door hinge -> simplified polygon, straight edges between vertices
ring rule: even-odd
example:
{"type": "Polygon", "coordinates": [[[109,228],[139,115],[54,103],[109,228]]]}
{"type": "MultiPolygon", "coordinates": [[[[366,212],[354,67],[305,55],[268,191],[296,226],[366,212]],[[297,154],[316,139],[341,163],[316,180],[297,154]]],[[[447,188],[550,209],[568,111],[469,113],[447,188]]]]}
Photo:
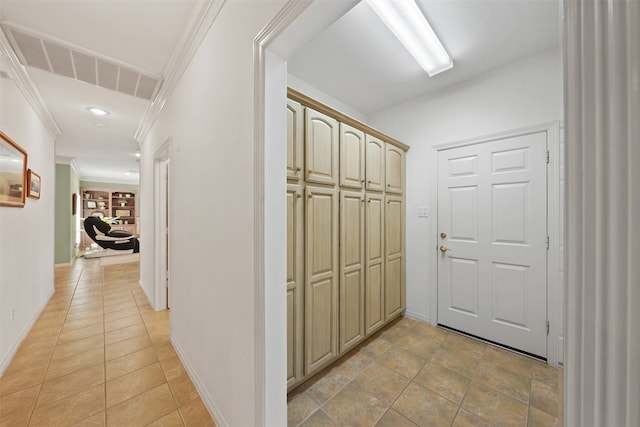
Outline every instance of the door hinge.
{"type": "Polygon", "coordinates": [[[546,322],[546,334],[548,337],[550,330],[550,324],[548,320],[546,322]]]}
{"type": "Polygon", "coordinates": [[[550,162],[550,152],[548,149],[546,152],[546,158],[545,156],[546,162],[548,165],[550,162]]]}
{"type": "Polygon", "coordinates": [[[550,247],[550,240],[549,236],[546,236],[546,249],[548,250],[550,247]]]}

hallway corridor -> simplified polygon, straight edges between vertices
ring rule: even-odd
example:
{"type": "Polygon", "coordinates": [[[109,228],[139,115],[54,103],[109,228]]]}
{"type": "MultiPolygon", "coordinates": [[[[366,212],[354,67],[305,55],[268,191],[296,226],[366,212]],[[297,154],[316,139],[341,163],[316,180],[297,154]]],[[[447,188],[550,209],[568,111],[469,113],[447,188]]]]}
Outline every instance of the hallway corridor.
{"type": "Polygon", "coordinates": [[[99,259],[77,259],[73,266],[55,269],[55,293],[0,380],[0,427],[43,426],[215,426],[169,340],[169,311],[153,312],[139,284],[139,262],[101,267],[99,259]]]}

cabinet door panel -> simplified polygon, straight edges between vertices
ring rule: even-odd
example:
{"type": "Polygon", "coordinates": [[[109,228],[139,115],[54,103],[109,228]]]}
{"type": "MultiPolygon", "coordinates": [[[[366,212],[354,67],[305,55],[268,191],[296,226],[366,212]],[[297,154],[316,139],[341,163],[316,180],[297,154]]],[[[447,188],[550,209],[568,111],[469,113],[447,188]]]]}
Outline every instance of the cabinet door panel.
{"type": "Polygon", "coordinates": [[[364,199],[360,192],[341,191],[340,198],[340,321],[340,352],[344,352],[353,347],[365,337],[364,325],[364,231],[364,199]]]}
{"type": "Polygon", "coordinates": [[[296,380],[296,371],[295,367],[296,355],[296,347],[295,330],[296,332],[295,313],[296,309],[295,304],[295,294],[294,290],[290,290],[288,289],[286,294],[287,314],[287,387],[296,380]]]}
{"type": "Polygon", "coordinates": [[[335,282],[332,277],[312,283],[307,286],[306,305],[306,367],[307,375],[316,372],[337,356],[337,315],[337,296],[335,282]]]}
{"type": "Polygon", "coordinates": [[[303,108],[300,103],[287,99],[286,115],[287,119],[287,179],[298,180],[302,177],[304,137],[304,123],[303,108]]]}
{"type": "Polygon", "coordinates": [[[335,119],[309,108],[305,108],[305,115],[306,119],[305,126],[305,155],[306,171],[305,180],[311,183],[334,184],[338,184],[339,134],[338,123],[335,119]]]}
{"type": "Polygon", "coordinates": [[[399,314],[404,310],[406,305],[405,301],[404,252],[404,205],[401,197],[395,196],[386,196],[385,224],[385,320],[388,321],[399,314]]]}
{"type": "Polygon", "coordinates": [[[366,135],[366,189],[372,191],[384,191],[385,186],[384,182],[385,178],[385,142],[382,141],[369,135],[366,135]]]}
{"type": "Polygon", "coordinates": [[[384,286],[383,263],[371,264],[367,270],[366,287],[366,335],[370,335],[384,325],[385,320],[384,311],[384,286]]]}
{"type": "Polygon", "coordinates": [[[361,189],[365,179],[365,165],[364,161],[365,145],[365,136],[363,132],[343,123],[340,123],[340,186],[361,189]]]}
{"type": "Polygon", "coordinates": [[[306,194],[305,253],[306,264],[305,269],[305,340],[306,354],[305,366],[306,376],[320,369],[336,357],[338,353],[338,202],[338,191],[334,189],[307,186],[305,190],[306,194]]]}
{"type": "Polygon", "coordinates": [[[386,161],[385,165],[386,175],[386,191],[389,193],[393,193],[402,194],[404,189],[405,152],[391,144],[387,143],[386,146],[386,161]]]}
{"type": "Polygon", "coordinates": [[[290,388],[301,381],[304,375],[304,317],[303,256],[304,252],[303,241],[303,206],[302,189],[300,185],[288,184],[287,189],[287,319],[287,386],[290,388]]]}
{"type": "Polygon", "coordinates": [[[385,322],[385,312],[384,301],[385,299],[384,272],[384,198],[381,194],[366,194],[366,251],[365,255],[366,261],[365,295],[366,306],[365,323],[366,334],[369,335],[383,326],[385,322]]]}

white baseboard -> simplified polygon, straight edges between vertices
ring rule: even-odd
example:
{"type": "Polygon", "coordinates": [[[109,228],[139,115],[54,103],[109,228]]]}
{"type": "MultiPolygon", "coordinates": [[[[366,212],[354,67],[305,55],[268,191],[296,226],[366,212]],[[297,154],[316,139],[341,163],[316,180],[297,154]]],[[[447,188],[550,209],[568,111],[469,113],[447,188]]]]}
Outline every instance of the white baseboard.
{"type": "Polygon", "coordinates": [[[111,256],[100,257],[100,263],[102,266],[120,264],[126,263],[139,262],[140,258],[140,254],[138,253],[125,254],[121,255],[115,254],[115,256],[112,252],[111,256]]]}
{"type": "Polygon", "coordinates": [[[154,301],[155,303],[155,299],[150,295],[149,294],[143,283],[141,279],[139,281],[139,285],[143,291],[147,299],[147,301],[154,311],[161,311],[167,309],[164,307],[156,307],[154,301]]]}
{"type": "Polygon", "coordinates": [[[67,263],[62,263],[56,264],[55,263],[54,268],[67,267],[72,266],[73,263],[71,262],[67,263]]]}
{"type": "Polygon", "coordinates": [[[205,405],[217,426],[220,427],[229,427],[228,423],[224,418],[214,401],[208,393],[203,383],[193,368],[177,339],[173,336],[171,336],[171,342],[178,356],[191,380],[201,397],[205,405]]]}
{"type": "Polygon", "coordinates": [[[408,310],[406,310],[404,314],[405,317],[427,323],[431,324],[431,320],[430,316],[426,316],[421,314],[415,313],[408,310]]]}
{"type": "Polygon", "coordinates": [[[55,292],[55,288],[52,287],[51,292],[44,302],[36,311],[34,315],[30,321],[23,329],[23,330],[16,340],[10,351],[4,359],[0,361],[0,377],[2,377],[5,371],[13,359],[18,350],[21,343],[27,336],[31,330],[44,309],[55,292]]]}
{"type": "Polygon", "coordinates": [[[563,366],[564,362],[564,339],[563,335],[558,337],[557,345],[556,350],[557,348],[557,356],[558,366],[563,366]]]}

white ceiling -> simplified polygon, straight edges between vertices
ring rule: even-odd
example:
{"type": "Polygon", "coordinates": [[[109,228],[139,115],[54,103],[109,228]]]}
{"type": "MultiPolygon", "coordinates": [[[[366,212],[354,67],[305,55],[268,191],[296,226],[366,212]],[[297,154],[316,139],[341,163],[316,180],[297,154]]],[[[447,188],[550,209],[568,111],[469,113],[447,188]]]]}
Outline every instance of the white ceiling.
{"type": "MultiPolygon", "coordinates": [[[[430,79],[367,6],[360,3],[288,60],[289,73],[362,112],[368,114],[454,84],[558,45],[560,38],[559,1],[553,0],[418,0],[418,3],[453,58],[454,68],[430,79]]],[[[0,0],[0,19],[11,25],[17,25],[41,36],[72,45],[148,73],[163,76],[176,43],[186,26],[192,5],[203,0],[0,0]]],[[[133,136],[149,102],[145,100],[31,67],[26,68],[62,132],[56,140],[56,155],[75,159],[84,180],[137,183],[136,143],[133,136]],[[111,114],[99,119],[85,109],[91,106],[101,106],[111,114]]]]}
{"type": "MultiPolygon", "coordinates": [[[[43,37],[91,52],[100,57],[114,60],[150,74],[162,76],[177,41],[185,26],[191,6],[197,0],[83,0],[2,0],[0,4],[0,17],[5,24],[26,29],[43,37]]],[[[29,66],[27,70],[62,133],[56,138],[56,155],[74,159],[83,180],[91,180],[124,183],[139,183],[139,167],[135,155],[138,145],[133,136],[149,102],[143,99],[51,73],[29,66]],[[100,118],[86,111],[90,106],[100,106],[111,113],[107,116],[100,118]]]]}
{"type": "Polygon", "coordinates": [[[319,36],[310,42],[287,62],[289,73],[367,115],[433,91],[440,90],[496,68],[525,58],[558,45],[560,41],[560,2],[556,0],[416,0],[454,62],[454,68],[433,77],[428,76],[368,6],[362,1],[319,36]]]}

